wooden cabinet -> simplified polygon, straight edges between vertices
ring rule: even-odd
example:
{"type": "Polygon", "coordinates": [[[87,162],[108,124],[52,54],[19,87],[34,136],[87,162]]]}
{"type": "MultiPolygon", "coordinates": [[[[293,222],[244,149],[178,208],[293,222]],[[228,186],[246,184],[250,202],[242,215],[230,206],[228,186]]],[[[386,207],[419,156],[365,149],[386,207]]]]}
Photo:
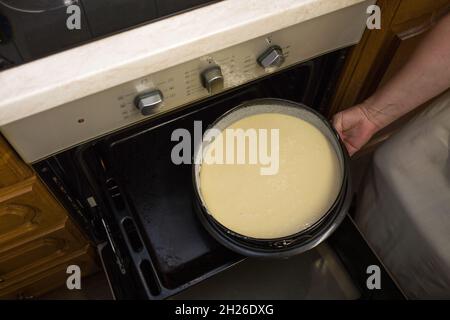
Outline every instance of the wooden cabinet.
{"type": "Polygon", "coordinates": [[[73,264],[80,266],[83,275],[88,275],[97,270],[94,255],[87,241],[74,224],[70,220],[65,210],[58,202],[34,173],[32,169],[24,163],[0,136],[0,299],[36,297],[64,284],[67,277],[66,270],[68,265],[73,264]]]}
{"type": "Polygon", "coordinates": [[[67,218],[65,224],[48,231],[47,233],[36,239],[11,248],[0,253],[0,297],[2,297],[4,292],[11,292],[11,288],[30,278],[42,273],[48,269],[60,264],[65,261],[67,256],[69,256],[74,252],[82,249],[85,250],[89,247],[86,242],[79,240],[83,238],[67,218]]]}
{"type": "Polygon", "coordinates": [[[67,218],[65,211],[56,201],[37,177],[32,177],[13,185],[0,189],[0,254],[11,247],[19,245],[24,242],[32,240],[51,229],[58,226],[62,225],[67,218]]]}
{"type": "Polygon", "coordinates": [[[32,171],[26,164],[22,162],[16,154],[9,146],[7,142],[0,136],[0,188],[4,187],[9,186],[26,178],[32,176],[32,171]]]}
{"type": "MultiPolygon", "coordinates": [[[[362,102],[374,92],[378,87],[391,78],[393,74],[403,66],[427,31],[436,23],[441,16],[449,12],[450,0],[380,0],[376,3],[381,7],[381,30],[366,30],[359,44],[353,48],[347,60],[334,97],[331,104],[330,116],[339,111],[362,102]]],[[[366,149],[370,149],[379,142],[385,139],[398,129],[405,120],[413,115],[412,114],[393,124],[378,134],[366,149]]]]}
{"type": "Polygon", "coordinates": [[[18,278],[15,282],[10,285],[0,289],[0,299],[30,299],[38,297],[65,284],[68,276],[66,272],[69,265],[76,265],[80,267],[82,277],[83,276],[90,275],[98,270],[98,268],[94,261],[95,261],[95,256],[93,250],[87,246],[80,249],[66,254],[54,263],[50,264],[49,263],[45,269],[35,269],[36,272],[32,273],[28,277],[18,278]]]}

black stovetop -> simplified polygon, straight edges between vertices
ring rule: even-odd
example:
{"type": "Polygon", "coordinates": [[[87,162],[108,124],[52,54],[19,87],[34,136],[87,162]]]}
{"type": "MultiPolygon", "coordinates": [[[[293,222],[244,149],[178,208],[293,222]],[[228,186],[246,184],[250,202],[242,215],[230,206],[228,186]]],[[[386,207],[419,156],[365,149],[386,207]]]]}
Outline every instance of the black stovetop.
{"type": "Polygon", "coordinates": [[[69,5],[76,5],[79,9],[79,25],[75,30],[67,27],[66,21],[73,21],[73,14],[77,11],[68,11],[67,1],[55,0],[40,1],[32,0],[10,0],[0,4],[0,71],[58,52],[143,25],[164,18],[219,1],[220,0],[80,0],[72,1],[69,5]]]}

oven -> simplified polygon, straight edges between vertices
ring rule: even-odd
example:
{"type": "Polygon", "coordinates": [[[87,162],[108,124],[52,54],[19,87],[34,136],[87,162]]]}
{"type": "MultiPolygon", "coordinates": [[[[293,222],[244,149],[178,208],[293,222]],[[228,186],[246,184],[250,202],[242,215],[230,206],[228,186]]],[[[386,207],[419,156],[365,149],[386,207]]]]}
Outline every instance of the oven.
{"type": "Polygon", "coordinates": [[[194,121],[201,121],[204,129],[221,115],[242,102],[259,98],[280,98],[302,103],[325,115],[342,67],[350,46],[359,41],[364,27],[366,3],[361,3],[231,47],[118,86],[4,126],[2,132],[24,159],[33,164],[35,170],[97,247],[115,299],[216,298],[275,299],[325,298],[334,299],[404,298],[402,293],[369,247],[349,216],[325,242],[312,250],[288,259],[268,260],[244,257],[220,245],[205,231],[195,215],[191,164],[174,164],[171,160],[172,149],[177,142],[172,139],[172,131],[182,128],[195,135],[194,121]],[[378,273],[381,288],[371,287],[368,283],[373,267],[378,273]],[[313,37],[319,31],[322,36],[313,37]]]}

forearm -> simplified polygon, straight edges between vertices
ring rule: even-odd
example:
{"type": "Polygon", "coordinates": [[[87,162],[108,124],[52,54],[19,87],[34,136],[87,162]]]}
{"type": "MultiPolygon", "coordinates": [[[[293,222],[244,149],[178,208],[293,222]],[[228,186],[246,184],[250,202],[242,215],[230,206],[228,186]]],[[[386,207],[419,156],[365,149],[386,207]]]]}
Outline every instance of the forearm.
{"type": "Polygon", "coordinates": [[[420,105],[441,93],[450,87],[450,14],[446,15],[425,38],[405,66],[391,79],[373,95],[363,103],[363,108],[371,122],[375,124],[376,128],[380,129],[384,127],[420,105]]]}

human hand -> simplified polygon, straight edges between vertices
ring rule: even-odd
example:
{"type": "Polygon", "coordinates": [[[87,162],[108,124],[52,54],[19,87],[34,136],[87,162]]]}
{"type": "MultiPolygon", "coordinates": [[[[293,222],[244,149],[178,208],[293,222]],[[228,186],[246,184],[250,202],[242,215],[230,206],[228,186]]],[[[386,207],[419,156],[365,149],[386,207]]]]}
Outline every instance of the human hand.
{"type": "Polygon", "coordinates": [[[370,119],[370,114],[364,105],[360,104],[348,109],[342,111],[336,114],[333,118],[333,124],[340,136],[350,155],[352,155],[363,147],[380,128],[370,119]]]}

